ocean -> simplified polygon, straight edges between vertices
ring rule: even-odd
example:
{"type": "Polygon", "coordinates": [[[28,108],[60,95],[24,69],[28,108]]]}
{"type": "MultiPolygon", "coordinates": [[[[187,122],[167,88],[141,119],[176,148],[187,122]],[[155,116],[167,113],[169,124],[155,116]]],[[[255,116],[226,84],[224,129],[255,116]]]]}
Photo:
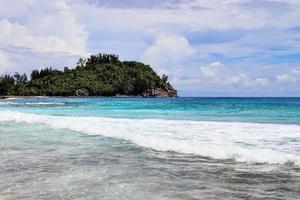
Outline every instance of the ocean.
{"type": "Polygon", "coordinates": [[[300,199],[300,98],[49,98],[23,98],[0,100],[0,200],[23,199],[140,199],[265,199],[300,199]]]}

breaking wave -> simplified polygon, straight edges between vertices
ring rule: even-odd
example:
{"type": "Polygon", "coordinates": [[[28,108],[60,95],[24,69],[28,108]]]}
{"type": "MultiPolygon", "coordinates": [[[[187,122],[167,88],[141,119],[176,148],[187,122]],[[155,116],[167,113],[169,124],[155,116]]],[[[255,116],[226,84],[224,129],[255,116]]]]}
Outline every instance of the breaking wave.
{"type": "Polygon", "coordinates": [[[160,151],[172,151],[182,153],[199,155],[209,157],[216,159],[234,159],[240,162],[282,164],[290,162],[300,165],[300,125],[271,124],[226,122],[191,121],[185,120],[138,119],[127,119],[96,117],[82,117],[60,116],[40,115],[17,112],[6,112],[0,112],[0,122],[8,122],[27,123],[31,124],[38,123],[44,124],[53,128],[64,129],[95,135],[99,135],[127,140],[132,142],[140,146],[154,149],[160,151]]]}
{"type": "Polygon", "coordinates": [[[21,105],[37,106],[41,105],[52,106],[56,106],[65,105],[65,103],[57,102],[59,103],[47,102],[32,102],[34,103],[27,102],[23,103],[17,102],[12,102],[6,101],[4,102],[0,102],[0,105],[19,105],[23,106],[21,105]]]}

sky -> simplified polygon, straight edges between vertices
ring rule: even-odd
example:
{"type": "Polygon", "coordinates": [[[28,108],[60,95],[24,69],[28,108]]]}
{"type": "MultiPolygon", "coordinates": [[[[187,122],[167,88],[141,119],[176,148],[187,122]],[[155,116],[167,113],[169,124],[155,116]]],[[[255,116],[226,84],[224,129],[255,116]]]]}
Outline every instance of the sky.
{"type": "Polygon", "coordinates": [[[35,68],[52,67],[60,69],[66,66],[73,68],[80,57],[87,58],[90,54],[103,53],[111,53],[118,54],[121,60],[136,60],[149,64],[161,75],[165,73],[169,75],[169,80],[182,96],[300,96],[300,0],[50,0],[0,0],[0,73],[29,72],[35,68]]]}

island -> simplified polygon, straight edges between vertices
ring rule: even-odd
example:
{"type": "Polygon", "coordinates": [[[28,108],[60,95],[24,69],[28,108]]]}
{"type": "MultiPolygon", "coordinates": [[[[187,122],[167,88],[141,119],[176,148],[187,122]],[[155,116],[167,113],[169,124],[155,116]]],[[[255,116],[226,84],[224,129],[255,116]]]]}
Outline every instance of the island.
{"type": "Polygon", "coordinates": [[[113,54],[100,54],[92,55],[86,59],[80,58],[76,65],[73,69],[66,67],[62,70],[59,70],[47,67],[40,70],[33,70],[30,75],[30,79],[26,74],[15,73],[14,75],[4,75],[0,76],[0,98],[5,98],[9,96],[78,96],[82,97],[91,96],[122,97],[177,97],[177,92],[168,81],[168,76],[164,74],[161,78],[150,66],[136,61],[120,61],[118,56],[113,54]]]}

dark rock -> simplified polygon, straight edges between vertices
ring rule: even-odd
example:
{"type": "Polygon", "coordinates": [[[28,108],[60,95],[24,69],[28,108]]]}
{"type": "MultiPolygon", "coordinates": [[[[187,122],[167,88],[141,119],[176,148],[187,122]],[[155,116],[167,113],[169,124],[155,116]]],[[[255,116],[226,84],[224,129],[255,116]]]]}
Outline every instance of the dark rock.
{"type": "Polygon", "coordinates": [[[178,97],[177,92],[170,84],[165,84],[167,85],[163,88],[157,88],[148,90],[142,94],[142,97],[178,97]]]}
{"type": "Polygon", "coordinates": [[[75,95],[78,97],[84,97],[89,96],[89,91],[87,89],[83,88],[84,89],[78,89],[75,91],[75,95]]]}

